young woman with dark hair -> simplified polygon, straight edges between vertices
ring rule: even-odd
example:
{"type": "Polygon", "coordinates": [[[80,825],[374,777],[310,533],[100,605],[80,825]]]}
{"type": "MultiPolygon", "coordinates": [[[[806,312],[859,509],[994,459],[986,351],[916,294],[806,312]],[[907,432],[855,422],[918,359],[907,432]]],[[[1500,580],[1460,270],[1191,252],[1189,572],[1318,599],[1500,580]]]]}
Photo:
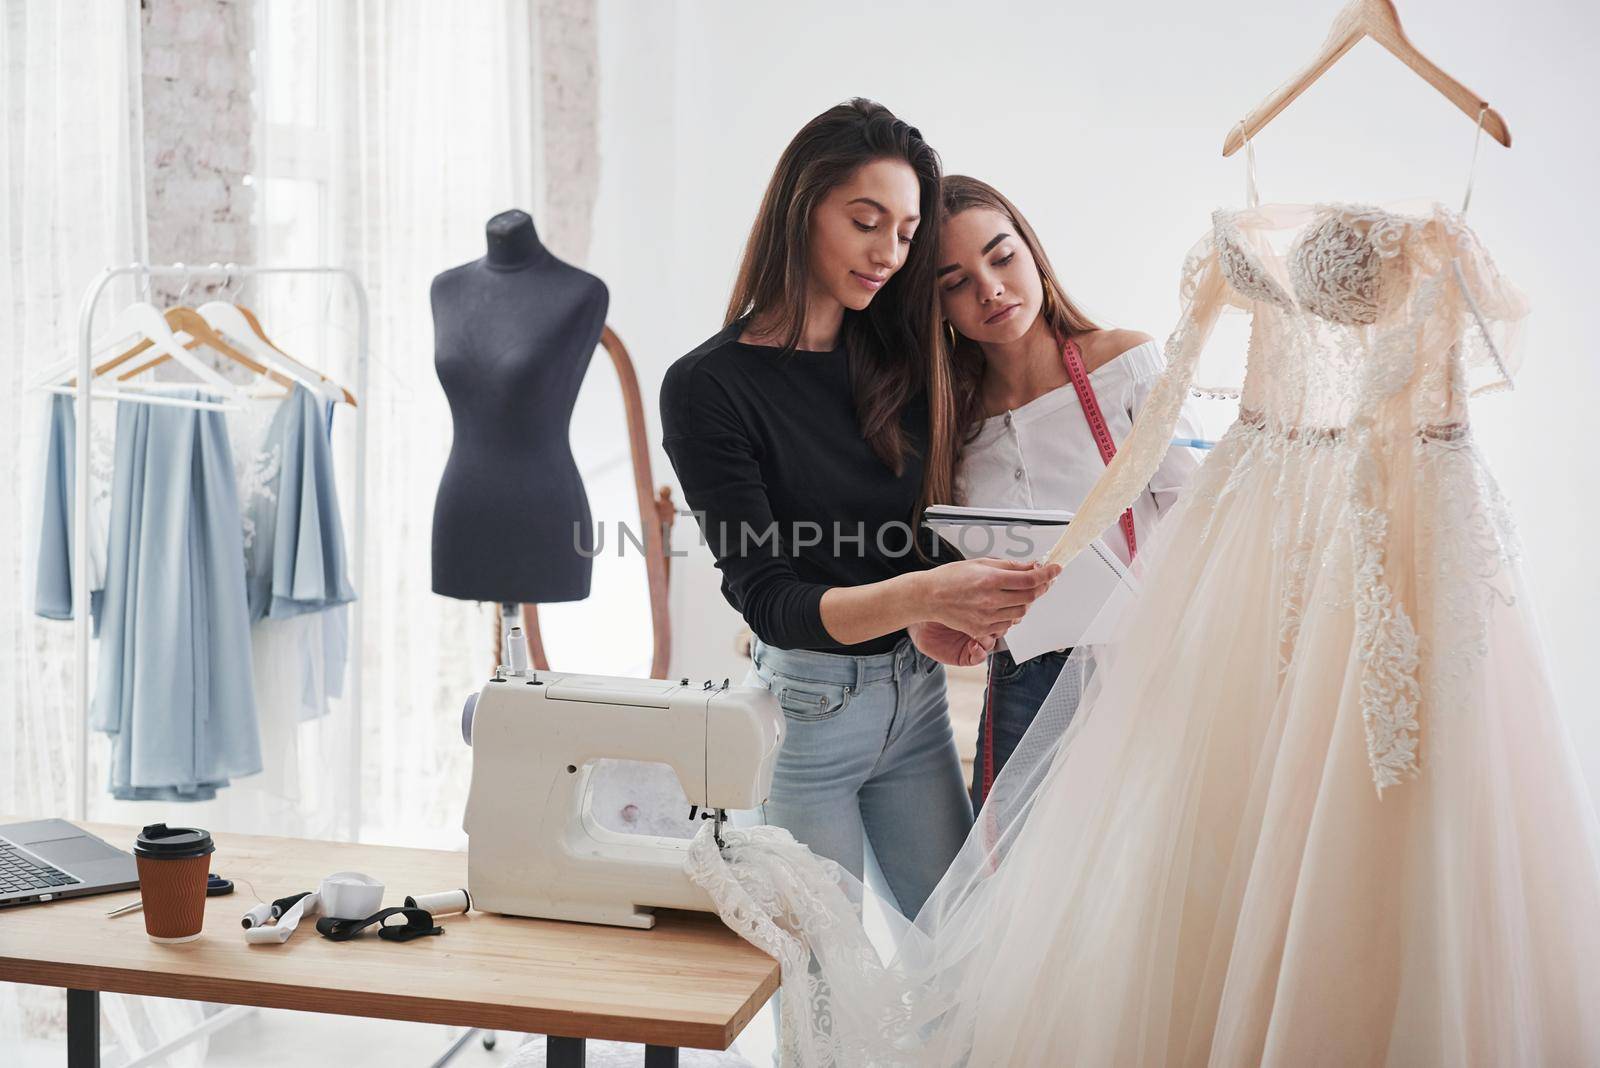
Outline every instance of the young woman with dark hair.
{"type": "MultiPolygon", "coordinates": [[[[947,176],[942,185],[943,209],[937,271],[951,368],[956,462],[955,499],[965,505],[1074,511],[1096,481],[1166,366],[1161,350],[1146,333],[1098,327],[1066,294],[1036,233],[1015,205],[989,184],[967,176],[947,176]]],[[[1069,649],[1046,653],[1018,665],[1004,646],[1003,637],[991,657],[971,789],[974,808],[981,807],[989,786],[1017,746],[1068,661],[1069,649]]],[[[1126,562],[1131,562],[1140,537],[1148,537],[1160,516],[1172,507],[1199,462],[1190,448],[1172,447],[1148,487],[1104,540],[1126,562]]],[[[960,640],[932,624],[915,635],[921,645],[960,640]]],[[[1187,410],[1178,433],[1198,438],[1198,425],[1187,410]]]]}
{"type": "Polygon", "coordinates": [[[722,572],[722,590],[755,632],[750,683],[772,689],[788,722],[764,818],[860,877],[869,842],[900,909],[913,916],[960,847],[972,820],[948,717],[942,667],[910,642],[906,629],[940,626],[923,641],[946,661],[978,662],[1060,569],[991,560],[938,563],[936,545],[918,521],[926,503],[950,500],[956,408],[946,360],[940,352],[933,230],[941,207],[939,158],[917,131],[877,103],[858,99],[823,112],[798,132],[776,165],[747,245],[722,331],[672,365],[661,388],[664,446],[722,572]]]}

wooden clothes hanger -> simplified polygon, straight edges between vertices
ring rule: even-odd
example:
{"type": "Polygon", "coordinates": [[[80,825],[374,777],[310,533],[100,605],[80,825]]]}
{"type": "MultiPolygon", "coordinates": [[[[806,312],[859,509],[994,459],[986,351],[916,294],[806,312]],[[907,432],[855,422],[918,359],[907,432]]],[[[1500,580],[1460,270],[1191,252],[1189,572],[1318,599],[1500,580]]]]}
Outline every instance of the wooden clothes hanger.
{"type": "Polygon", "coordinates": [[[1319,78],[1361,39],[1370,38],[1386,48],[1476,122],[1482,115],[1482,128],[1507,148],[1512,142],[1505,120],[1480,97],[1422,55],[1404,34],[1393,0],[1352,0],[1338,15],[1321,50],[1304,70],[1287,82],[1230,129],[1223,147],[1223,157],[1231,156],[1319,78]]]}
{"type": "MultiPolygon", "coordinates": [[[[288,390],[297,382],[315,393],[325,395],[330,386],[334,394],[330,399],[343,399],[354,406],[355,397],[319,372],[285,353],[268,339],[253,312],[227,301],[215,300],[204,304],[198,309],[182,306],[169,309],[164,316],[170,328],[185,332],[192,340],[184,346],[191,349],[201,342],[258,375],[288,390]],[[238,344],[231,343],[224,337],[222,330],[234,337],[238,344]]],[[[143,341],[126,352],[98,367],[95,374],[103,373],[138,355],[151,346],[143,341]]],[[[165,353],[120,375],[118,381],[127,381],[171,358],[165,353]]],[[[187,282],[177,297],[181,302],[188,288],[187,282]]]]}
{"type": "MultiPolygon", "coordinates": [[[[136,336],[142,339],[137,344],[116,356],[100,362],[93,367],[94,378],[115,369],[131,359],[153,349],[160,354],[157,359],[148,361],[141,369],[169,359],[179,362],[194,374],[200,386],[207,391],[235,398],[241,393],[240,389],[194,356],[192,350],[204,340],[190,335],[185,341],[175,335],[171,313],[164,313],[147,301],[139,301],[128,305],[119,312],[110,335],[116,337],[136,336]]],[[[66,380],[65,386],[76,388],[77,380],[75,375],[66,380]]],[[[132,376],[125,374],[118,377],[124,380],[132,376]]]]}
{"type": "Polygon", "coordinates": [[[267,366],[276,378],[278,372],[297,382],[313,393],[330,400],[347,400],[353,404],[353,399],[319,372],[288,355],[271,343],[259,329],[259,321],[246,309],[225,300],[213,300],[202,304],[196,311],[209,326],[230,338],[249,355],[267,366]]]}
{"type": "Polygon", "coordinates": [[[353,408],[358,406],[358,400],[351,390],[328,376],[291,356],[269,338],[265,333],[256,314],[250,309],[242,305],[235,305],[254,332],[263,342],[286,359],[314,374],[324,383],[336,391],[344,402],[353,408]]]}
{"type": "MultiPolygon", "coordinates": [[[[331,400],[341,400],[355,408],[358,400],[350,390],[316,369],[290,355],[267,336],[257,315],[249,308],[238,302],[238,291],[230,292],[234,264],[213,264],[213,268],[222,267],[226,272],[221,298],[201,305],[200,312],[209,322],[243,342],[249,341],[251,335],[271,352],[256,351],[259,356],[275,363],[281,362],[292,377],[300,378],[302,374],[316,381],[303,383],[314,392],[322,393],[331,400]],[[328,395],[328,389],[338,396],[328,395]]],[[[242,290],[243,277],[239,279],[242,290]]]]}
{"type": "MultiPolygon", "coordinates": [[[[201,343],[188,335],[175,333],[159,308],[151,302],[148,281],[142,299],[137,299],[122,307],[116,314],[109,330],[91,343],[91,373],[95,377],[154,347],[164,351],[170,348],[191,352],[201,343]],[[108,360],[103,357],[114,348],[119,354],[108,360]]],[[[42,370],[30,385],[31,389],[77,388],[78,357],[68,355],[42,370]]],[[[227,384],[209,368],[191,368],[202,381],[219,388],[227,384]]]]}
{"type": "MultiPolygon", "coordinates": [[[[268,375],[268,368],[237,350],[218,335],[193,308],[177,307],[160,312],[147,300],[124,309],[111,335],[133,333],[141,338],[136,344],[117,355],[94,366],[93,371],[95,378],[113,371],[154,348],[157,356],[117,375],[118,382],[127,382],[145,371],[169,360],[177,361],[194,373],[203,383],[236,397],[244,392],[191,354],[197,344],[204,344],[259,375],[268,375]],[[123,329],[121,320],[134,315],[136,330],[123,329]],[[187,334],[187,340],[180,343],[174,332],[187,334]]],[[[181,302],[189,289],[193,277],[187,277],[177,299],[181,302]]],[[[279,375],[277,381],[286,387],[293,383],[279,375]]]]}
{"type": "MultiPolygon", "coordinates": [[[[153,348],[189,369],[196,376],[193,384],[203,393],[223,398],[219,401],[172,397],[106,387],[94,390],[93,398],[103,400],[123,400],[141,403],[220,411],[237,410],[240,390],[191,353],[200,341],[174,333],[158,308],[146,301],[138,301],[124,307],[116,317],[111,336],[124,339],[142,335],[141,352],[153,348]]],[[[77,396],[79,392],[77,376],[61,377],[66,370],[77,367],[77,358],[68,357],[55,367],[51,378],[37,382],[32,388],[69,396],[77,396]]],[[[126,354],[101,365],[118,363],[126,358],[126,354]]],[[[98,370],[92,368],[91,379],[98,377],[98,370]]]]}
{"type": "MultiPolygon", "coordinates": [[[[197,343],[201,343],[240,364],[259,376],[265,376],[287,389],[293,387],[293,380],[250,357],[221,337],[193,307],[179,306],[167,310],[163,315],[170,328],[185,332],[197,343]]],[[[172,353],[163,351],[153,359],[144,362],[118,375],[118,381],[126,381],[172,358],[172,353]]],[[[142,341],[124,353],[96,369],[97,375],[112,369],[140,354],[150,347],[147,341],[142,341]]]]}

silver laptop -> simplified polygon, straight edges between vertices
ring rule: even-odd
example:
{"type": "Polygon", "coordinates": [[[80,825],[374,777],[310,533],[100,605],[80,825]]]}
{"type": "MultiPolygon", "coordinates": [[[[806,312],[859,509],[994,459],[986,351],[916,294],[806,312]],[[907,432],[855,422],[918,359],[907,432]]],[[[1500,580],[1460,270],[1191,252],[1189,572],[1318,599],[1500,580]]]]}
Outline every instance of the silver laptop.
{"type": "Polygon", "coordinates": [[[61,819],[53,819],[0,825],[0,907],[130,889],[139,886],[136,863],[132,855],[61,819]]]}

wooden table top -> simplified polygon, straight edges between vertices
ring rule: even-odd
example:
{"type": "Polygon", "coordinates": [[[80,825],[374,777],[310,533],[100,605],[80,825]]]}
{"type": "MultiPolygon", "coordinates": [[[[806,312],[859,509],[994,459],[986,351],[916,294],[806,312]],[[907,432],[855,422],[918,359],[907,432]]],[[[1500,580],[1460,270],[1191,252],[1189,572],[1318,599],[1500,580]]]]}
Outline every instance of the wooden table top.
{"type": "MultiPolygon", "coordinates": [[[[212,870],[236,882],[233,895],[208,898],[203,935],[193,943],[157,944],[147,938],[140,912],[109,918],[104,913],[137,897],[137,890],[0,910],[0,980],[23,983],[683,1047],[726,1049],[779,985],[778,963],[737,936],[711,914],[662,910],[653,930],[640,930],[472,913],[438,919],[446,933],[399,944],[378,939],[374,928],[348,943],[320,938],[311,917],[284,944],[246,945],[240,918],[260,898],[270,900],[317,887],[323,876],[341,870],[363,871],[386,884],[384,906],[401,905],[406,894],[423,894],[466,885],[466,853],[218,833],[212,870]]],[[[87,829],[120,848],[130,848],[138,827],[83,823],[87,829]]]]}

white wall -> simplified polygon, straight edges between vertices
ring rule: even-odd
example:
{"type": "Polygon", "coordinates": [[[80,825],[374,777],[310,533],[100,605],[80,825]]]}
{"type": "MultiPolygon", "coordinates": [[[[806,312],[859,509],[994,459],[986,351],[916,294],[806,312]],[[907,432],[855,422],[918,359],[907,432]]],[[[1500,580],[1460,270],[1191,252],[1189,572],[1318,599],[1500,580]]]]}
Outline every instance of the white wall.
{"type": "MultiPolygon", "coordinates": [[[[1219,4],[1011,4],[1000,17],[971,2],[762,4],[601,0],[602,178],[593,266],[612,284],[614,319],[631,343],[649,399],[668,364],[718,328],[742,242],[773,163],[795,129],[824,107],[855,94],[877,98],[920,127],[952,172],[969,172],[999,185],[1031,216],[1070,290],[1103,321],[1164,336],[1177,314],[1175,283],[1183,254],[1206,227],[1210,209],[1242,201],[1244,157],[1220,158],[1226,129],[1304,63],[1321,43],[1337,4],[1248,0],[1219,4]]],[[[1560,694],[1592,786],[1600,793],[1600,719],[1583,670],[1594,630],[1587,616],[1600,591],[1600,565],[1580,540],[1599,516],[1591,412],[1600,397],[1600,361],[1588,332],[1600,222],[1587,194],[1599,169],[1593,112],[1600,84],[1592,56],[1600,15],[1577,2],[1509,6],[1485,0],[1401,0],[1407,31],[1421,49],[1492,102],[1508,120],[1516,148],[1508,151],[1485,139],[1470,218],[1502,268],[1536,303],[1517,392],[1483,400],[1477,408],[1482,444],[1514,504],[1560,694]]],[[[1389,201],[1424,196],[1459,205],[1472,146],[1472,123],[1379,47],[1364,41],[1256,140],[1264,199],[1389,201]]],[[[701,676],[729,674],[736,618],[723,602],[707,555],[674,562],[675,671],[701,676]]],[[[1201,377],[1227,379],[1233,364],[1222,339],[1214,343],[1201,377]]],[[[658,449],[658,481],[672,474],[658,449]]],[[[693,544],[681,523],[676,544],[693,544]]]]}

